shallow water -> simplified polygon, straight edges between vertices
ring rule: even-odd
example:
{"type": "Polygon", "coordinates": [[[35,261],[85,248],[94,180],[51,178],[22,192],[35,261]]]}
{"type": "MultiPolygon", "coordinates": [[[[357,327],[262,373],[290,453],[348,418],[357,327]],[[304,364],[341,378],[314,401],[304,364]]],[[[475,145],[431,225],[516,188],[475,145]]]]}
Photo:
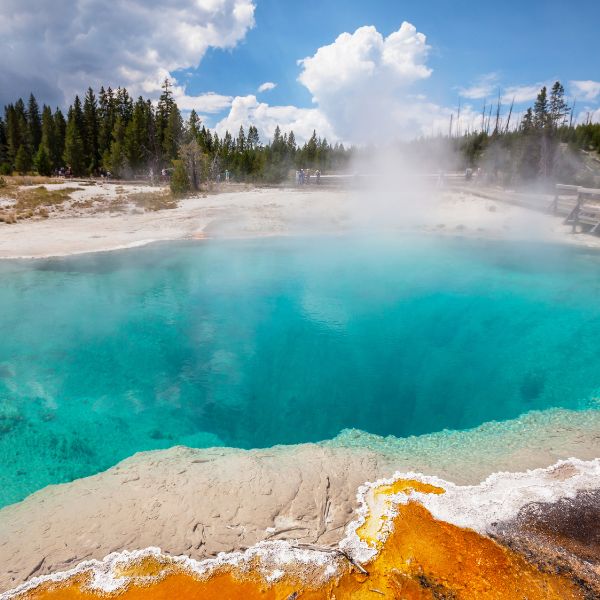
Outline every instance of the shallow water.
{"type": "Polygon", "coordinates": [[[0,461],[0,505],[16,501],[49,483],[66,481],[102,470],[137,451],[175,445],[257,447],[330,439],[347,427],[383,435],[406,436],[448,429],[466,429],[487,421],[510,419],[530,410],[590,407],[600,393],[600,255],[577,250],[525,244],[426,238],[333,237],[159,244],[139,249],[69,258],[0,263],[0,461]]]}

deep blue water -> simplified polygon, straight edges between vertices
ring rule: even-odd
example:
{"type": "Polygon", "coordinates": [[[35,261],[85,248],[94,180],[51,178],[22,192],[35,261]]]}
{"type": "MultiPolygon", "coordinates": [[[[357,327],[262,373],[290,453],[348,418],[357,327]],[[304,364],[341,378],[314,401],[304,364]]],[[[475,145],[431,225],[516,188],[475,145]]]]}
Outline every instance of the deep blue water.
{"type": "Polygon", "coordinates": [[[487,421],[509,419],[531,410],[553,407],[584,408],[600,394],[600,254],[537,245],[427,238],[332,237],[159,244],[139,249],[61,259],[0,262],[0,505],[12,502],[49,483],[66,481],[102,470],[137,451],[183,444],[199,447],[221,445],[249,448],[330,439],[347,427],[384,435],[404,436],[441,430],[470,428],[487,421]]]}

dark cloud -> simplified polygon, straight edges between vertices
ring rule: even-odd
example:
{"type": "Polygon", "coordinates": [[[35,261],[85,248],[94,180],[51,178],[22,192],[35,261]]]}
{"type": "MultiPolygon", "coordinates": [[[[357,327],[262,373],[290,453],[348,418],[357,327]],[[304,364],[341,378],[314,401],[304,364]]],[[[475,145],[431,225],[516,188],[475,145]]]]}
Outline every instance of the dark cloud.
{"type": "Polygon", "coordinates": [[[177,70],[197,66],[208,47],[225,48],[234,47],[254,24],[254,4],[252,0],[120,0],[109,2],[102,0],[58,0],[50,2],[43,0],[3,0],[0,7],[0,102],[5,103],[33,91],[41,101],[54,104],[83,91],[90,85],[126,85],[133,93],[156,94],[164,77],[177,70]]]}

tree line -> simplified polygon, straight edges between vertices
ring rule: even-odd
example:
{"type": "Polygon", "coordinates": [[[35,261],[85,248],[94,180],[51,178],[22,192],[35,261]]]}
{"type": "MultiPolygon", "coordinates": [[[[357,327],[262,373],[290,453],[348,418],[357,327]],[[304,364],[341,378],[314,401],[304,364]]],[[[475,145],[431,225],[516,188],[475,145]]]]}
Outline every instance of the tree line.
{"type": "MultiPolygon", "coordinates": [[[[263,144],[255,126],[243,127],[234,135],[228,131],[221,137],[206,127],[194,111],[184,120],[173,96],[170,82],[166,79],[157,104],[140,96],[135,102],[125,88],[101,88],[97,96],[90,87],[82,100],[76,95],[65,116],[59,107],[54,110],[45,105],[40,109],[32,93],[26,103],[21,99],[5,107],[4,117],[0,119],[0,174],[36,172],[47,176],[68,166],[74,176],[98,175],[107,171],[120,178],[158,177],[163,169],[184,168],[189,187],[195,188],[206,179],[215,180],[227,170],[235,180],[274,182],[284,181],[293,169],[310,168],[326,171],[347,169],[352,156],[365,151],[330,143],[315,132],[307,142],[299,146],[293,131],[283,132],[277,127],[271,140],[263,144]]],[[[500,97],[496,105],[484,105],[480,122],[475,129],[462,132],[451,129],[446,135],[418,139],[406,144],[413,157],[421,157],[424,168],[443,169],[482,167],[489,179],[505,183],[559,180],[591,185],[593,176],[581,172],[582,153],[600,153],[600,124],[588,122],[574,125],[573,107],[566,103],[563,85],[557,81],[549,91],[545,86],[541,89],[533,106],[526,110],[519,122],[515,122],[512,103],[507,113],[503,116],[500,97]]]]}
{"type": "Polygon", "coordinates": [[[41,175],[49,175],[67,167],[74,176],[98,175],[108,172],[120,178],[157,177],[163,170],[176,167],[179,160],[185,165],[192,187],[196,187],[202,178],[216,178],[227,170],[236,180],[277,182],[285,179],[293,168],[341,169],[348,164],[352,151],[341,144],[332,145],[315,132],[305,144],[299,145],[292,130],[283,134],[278,126],[272,140],[265,144],[260,140],[257,128],[251,125],[246,132],[242,126],[235,136],[228,131],[221,137],[207,128],[194,111],[184,120],[174,98],[169,80],[165,80],[157,104],[141,96],[134,100],[125,88],[101,88],[97,96],[90,87],[82,100],[75,96],[65,116],[60,108],[53,109],[45,104],[41,109],[32,93],[26,103],[22,98],[4,107],[4,117],[0,119],[0,174],[36,172],[41,175]]]}
{"type": "Polygon", "coordinates": [[[585,123],[574,124],[574,107],[567,104],[563,85],[557,80],[549,90],[545,87],[541,88],[533,105],[526,110],[518,123],[511,124],[514,102],[506,116],[502,118],[500,99],[496,105],[495,116],[492,116],[492,107],[484,108],[478,130],[449,138],[453,148],[461,159],[463,167],[481,167],[485,169],[489,177],[503,183],[513,183],[537,181],[546,182],[558,181],[578,183],[584,185],[593,183],[594,175],[585,172],[582,163],[582,153],[600,153],[600,123],[592,123],[589,118],[585,123]]]}

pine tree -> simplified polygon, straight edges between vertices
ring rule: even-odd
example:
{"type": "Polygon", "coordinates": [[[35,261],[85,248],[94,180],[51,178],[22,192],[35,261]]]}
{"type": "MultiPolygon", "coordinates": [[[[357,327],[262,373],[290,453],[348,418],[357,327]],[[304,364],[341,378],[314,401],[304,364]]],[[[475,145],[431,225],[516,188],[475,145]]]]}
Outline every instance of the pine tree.
{"type": "Polygon", "coordinates": [[[243,153],[246,148],[246,139],[244,130],[243,126],[240,126],[237,139],[236,142],[236,151],[239,153],[243,153]]]}
{"type": "Polygon", "coordinates": [[[295,137],[293,130],[289,132],[288,139],[288,147],[289,151],[292,156],[294,155],[297,149],[297,147],[295,137]]]}
{"type": "Polygon", "coordinates": [[[60,152],[58,148],[57,135],[54,118],[51,109],[45,104],[42,111],[41,128],[42,135],[39,149],[44,146],[52,169],[58,167],[60,163],[60,152]]]}
{"type": "Polygon", "coordinates": [[[556,129],[563,123],[570,110],[564,98],[564,88],[560,82],[556,81],[551,90],[549,105],[549,116],[552,126],[556,129]]]}
{"type": "Polygon", "coordinates": [[[528,108],[523,118],[521,124],[521,128],[520,126],[522,132],[527,133],[534,129],[534,120],[532,110],[531,108],[528,108]]]}
{"type": "Polygon", "coordinates": [[[186,138],[188,142],[194,140],[199,141],[201,130],[200,128],[201,122],[195,110],[193,108],[189,116],[186,128],[186,138]]]}
{"type": "Polygon", "coordinates": [[[15,166],[16,156],[22,145],[27,151],[28,141],[28,134],[24,103],[20,98],[14,105],[10,104],[5,107],[6,127],[6,133],[8,153],[8,160],[12,166],[15,166]]]}
{"type": "Polygon", "coordinates": [[[118,115],[113,129],[111,145],[104,158],[105,167],[115,175],[120,176],[124,174],[128,165],[126,159],[125,149],[126,123],[122,116],[118,115]]]}
{"type": "Polygon", "coordinates": [[[318,142],[316,132],[317,131],[313,130],[313,134],[309,140],[302,149],[301,154],[301,159],[305,164],[305,166],[315,166],[317,157],[318,142]]]}
{"type": "Polygon", "coordinates": [[[519,141],[517,171],[522,179],[528,180],[535,178],[539,170],[540,160],[540,151],[541,147],[538,130],[536,130],[534,116],[531,108],[528,108],[522,120],[520,129],[522,136],[519,141]]]}
{"type": "Polygon", "coordinates": [[[6,174],[5,171],[8,172],[10,168],[8,161],[8,145],[6,135],[6,128],[4,120],[0,117],[0,174],[6,174]]]}
{"type": "Polygon", "coordinates": [[[127,125],[132,116],[133,112],[133,101],[130,96],[126,88],[119,87],[116,92],[115,101],[116,110],[117,114],[121,117],[125,125],[127,125]]]}
{"type": "Polygon", "coordinates": [[[81,101],[78,95],[76,95],[72,106],[73,118],[76,122],[78,131],[81,136],[83,136],[84,126],[84,118],[82,106],[81,101]]]}
{"type": "Polygon", "coordinates": [[[15,168],[19,174],[23,175],[30,171],[31,167],[31,159],[30,154],[28,150],[24,144],[19,147],[16,155],[15,162],[15,168]]]}
{"type": "MultiPolygon", "coordinates": [[[[216,147],[215,145],[215,139],[212,135],[210,131],[204,126],[202,126],[197,139],[201,148],[203,152],[210,153],[214,152],[216,147]]],[[[218,145],[218,136],[216,142],[218,145]]]]}
{"type": "Polygon", "coordinates": [[[140,96],[135,104],[132,117],[127,126],[125,131],[124,144],[124,151],[129,165],[135,172],[146,166],[149,156],[148,125],[148,116],[147,112],[148,106],[141,96],[140,96]]]}
{"type": "MultiPolygon", "coordinates": [[[[69,110],[65,138],[65,146],[63,158],[67,166],[71,168],[73,176],[81,176],[85,174],[85,164],[83,152],[83,144],[81,132],[81,123],[82,115],[77,112],[76,104],[74,104],[69,110]]],[[[81,106],[79,102],[79,111],[81,111],[81,106]]],[[[78,99],[76,95],[76,102],[77,104],[78,99]]]]}
{"type": "Polygon", "coordinates": [[[169,115],[163,135],[163,150],[165,160],[173,160],[177,158],[179,146],[182,140],[183,126],[180,113],[176,105],[173,105],[169,115]]]}
{"type": "Polygon", "coordinates": [[[537,129],[541,129],[545,128],[548,124],[548,107],[547,90],[545,85],[540,91],[536,99],[534,106],[534,124],[537,129]]]}
{"type": "Polygon", "coordinates": [[[105,91],[102,86],[99,95],[99,105],[98,109],[99,127],[99,133],[98,150],[100,156],[104,156],[109,149],[112,142],[112,134],[116,117],[116,105],[113,91],[110,87],[105,91]]]}
{"type": "Polygon", "coordinates": [[[38,104],[33,94],[30,94],[27,111],[28,137],[29,146],[32,153],[35,153],[41,141],[41,118],[38,104]]]}
{"type": "Polygon", "coordinates": [[[167,134],[167,130],[169,126],[169,121],[171,114],[176,107],[173,97],[170,81],[167,77],[162,84],[162,91],[157,105],[156,116],[156,134],[161,148],[165,154],[166,163],[176,157],[176,152],[173,156],[172,140],[166,140],[167,135],[174,133],[171,131],[167,134]],[[164,150],[166,146],[169,150],[164,150]]]}
{"type": "Polygon", "coordinates": [[[82,138],[84,149],[84,160],[87,168],[90,173],[96,172],[100,163],[100,157],[98,144],[99,136],[98,105],[92,88],[89,87],[84,100],[83,111],[83,127],[82,138]]]}
{"type": "Polygon", "coordinates": [[[146,104],[147,128],[148,126],[147,139],[148,147],[147,152],[149,164],[151,168],[152,177],[153,181],[158,174],[161,164],[162,150],[160,141],[158,137],[156,125],[156,114],[152,102],[147,99],[146,104]]]}
{"type": "Polygon", "coordinates": [[[40,143],[39,147],[34,159],[34,163],[37,171],[39,175],[48,176],[52,175],[52,165],[50,157],[45,145],[42,143],[40,143]]]}
{"type": "Polygon", "coordinates": [[[56,143],[52,158],[55,165],[57,167],[63,166],[64,162],[63,156],[65,147],[66,129],[67,124],[62,111],[57,107],[54,114],[54,122],[56,138],[56,143]]]}
{"type": "MultiPolygon", "coordinates": [[[[221,146],[221,142],[219,137],[215,131],[212,137],[212,139],[211,147],[212,147],[214,153],[218,153],[220,150],[221,146]]],[[[210,136],[210,132],[206,132],[209,134],[210,136]]]]}
{"type": "Polygon", "coordinates": [[[260,141],[258,131],[255,126],[251,125],[248,131],[247,141],[247,145],[248,149],[253,150],[259,147],[260,141]]]}

